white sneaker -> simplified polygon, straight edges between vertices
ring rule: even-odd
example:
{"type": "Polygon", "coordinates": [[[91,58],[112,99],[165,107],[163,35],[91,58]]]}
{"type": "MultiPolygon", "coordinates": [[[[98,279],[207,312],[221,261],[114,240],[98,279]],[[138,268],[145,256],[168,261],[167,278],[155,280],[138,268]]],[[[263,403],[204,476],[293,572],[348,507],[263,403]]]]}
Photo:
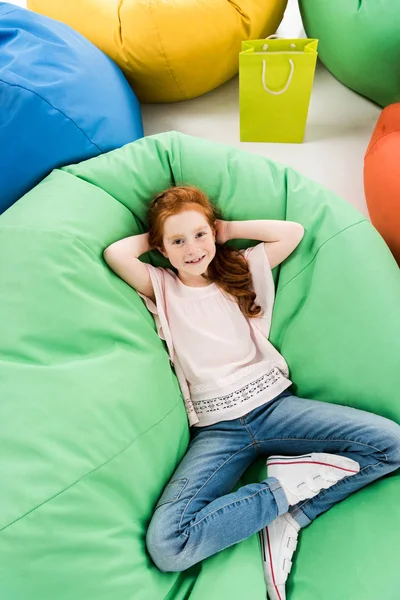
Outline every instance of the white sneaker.
{"type": "Polygon", "coordinates": [[[272,456],[268,458],[267,463],[268,477],[274,477],[278,479],[287,497],[290,506],[315,496],[323,489],[327,489],[345,477],[359,473],[360,467],[357,462],[349,458],[338,455],[323,453],[312,453],[307,455],[297,456],[272,456]]]}
{"type": "Polygon", "coordinates": [[[286,514],[279,516],[260,532],[260,536],[264,571],[265,578],[269,600],[286,600],[285,584],[292,567],[292,556],[297,546],[300,526],[290,514],[286,514]]]}

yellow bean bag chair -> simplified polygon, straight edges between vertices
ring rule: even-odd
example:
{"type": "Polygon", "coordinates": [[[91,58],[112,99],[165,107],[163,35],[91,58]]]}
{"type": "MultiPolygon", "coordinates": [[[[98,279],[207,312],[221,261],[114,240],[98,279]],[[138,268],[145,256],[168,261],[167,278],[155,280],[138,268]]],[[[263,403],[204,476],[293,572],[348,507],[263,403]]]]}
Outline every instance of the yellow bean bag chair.
{"type": "Polygon", "coordinates": [[[184,100],[201,95],[219,86],[238,72],[238,55],[242,40],[265,37],[275,32],[281,21],[288,0],[31,0],[27,0],[28,8],[68,24],[86,37],[107,54],[121,67],[141,102],[167,102],[184,100]]]}

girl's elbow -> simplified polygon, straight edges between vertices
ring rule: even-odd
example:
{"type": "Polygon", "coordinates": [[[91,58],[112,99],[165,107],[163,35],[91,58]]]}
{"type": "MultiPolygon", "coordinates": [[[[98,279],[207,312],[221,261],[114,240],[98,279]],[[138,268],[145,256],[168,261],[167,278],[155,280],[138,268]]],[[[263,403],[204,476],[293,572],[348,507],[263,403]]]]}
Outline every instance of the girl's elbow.
{"type": "Polygon", "coordinates": [[[299,245],[303,238],[305,233],[305,228],[300,223],[294,222],[293,223],[293,232],[292,234],[293,238],[292,238],[296,248],[299,245]]]}
{"type": "Polygon", "coordinates": [[[296,223],[297,227],[296,228],[298,232],[299,238],[300,236],[300,241],[303,238],[305,233],[305,229],[303,225],[299,223],[296,223]]]}
{"type": "Polygon", "coordinates": [[[103,251],[103,259],[107,262],[108,262],[107,257],[109,257],[110,251],[110,246],[106,248],[103,251]]]}

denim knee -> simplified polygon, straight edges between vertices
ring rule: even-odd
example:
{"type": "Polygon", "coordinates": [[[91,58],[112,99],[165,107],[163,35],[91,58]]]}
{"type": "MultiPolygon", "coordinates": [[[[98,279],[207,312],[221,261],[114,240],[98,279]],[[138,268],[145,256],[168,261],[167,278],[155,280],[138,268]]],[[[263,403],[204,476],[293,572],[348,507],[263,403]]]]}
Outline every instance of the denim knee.
{"type": "Polygon", "coordinates": [[[394,470],[400,467],[400,425],[399,425],[393,421],[388,421],[389,424],[387,428],[384,432],[386,448],[385,452],[387,457],[387,463],[393,466],[393,470],[394,470]]]}
{"type": "Polygon", "coordinates": [[[193,565],[185,555],[185,546],[188,538],[171,525],[171,521],[166,527],[167,520],[162,518],[160,514],[156,511],[147,530],[146,539],[146,545],[148,552],[154,563],[161,572],[178,572],[186,570],[193,565]]]}
{"type": "MultiPolygon", "coordinates": [[[[400,467],[400,425],[389,419],[383,417],[379,417],[379,423],[377,423],[377,427],[375,435],[375,444],[380,446],[380,452],[383,456],[380,461],[387,469],[388,473],[393,471],[400,467]]],[[[370,443],[374,443],[372,439],[370,443]]]]}

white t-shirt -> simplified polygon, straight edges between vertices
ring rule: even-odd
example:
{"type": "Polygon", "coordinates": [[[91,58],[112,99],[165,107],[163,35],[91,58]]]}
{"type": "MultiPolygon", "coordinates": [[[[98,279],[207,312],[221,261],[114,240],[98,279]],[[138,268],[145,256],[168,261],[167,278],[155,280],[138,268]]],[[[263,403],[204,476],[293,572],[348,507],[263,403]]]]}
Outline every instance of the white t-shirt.
{"type": "MultiPolygon", "coordinates": [[[[238,418],[274,398],[291,385],[285,360],[270,343],[259,326],[260,318],[248,318],[244,316],[235,300],[228,296],[214,283],[206,287],[190,287],[183,284],[173,271],[148,266],[153,283],[157,306],[147,297],[141,295],[152,313],[162,318],[163,324],[157,318],[160,338],[166,339],[165,331],[168,327],[168,336],[173,347],[172,358],[184,397],[187,409],[190,401],[189,421],[192,425],[203,426],[226,420],[238,418]]],[[[269,287],[273,281],[263,243],[244,252],[254,281],[269,272],[269,287]]],[[[264,331],[266,317],[264,313],[264,331]]],[[[270,324],[271,314],[267,319],[270,324]]]]}

